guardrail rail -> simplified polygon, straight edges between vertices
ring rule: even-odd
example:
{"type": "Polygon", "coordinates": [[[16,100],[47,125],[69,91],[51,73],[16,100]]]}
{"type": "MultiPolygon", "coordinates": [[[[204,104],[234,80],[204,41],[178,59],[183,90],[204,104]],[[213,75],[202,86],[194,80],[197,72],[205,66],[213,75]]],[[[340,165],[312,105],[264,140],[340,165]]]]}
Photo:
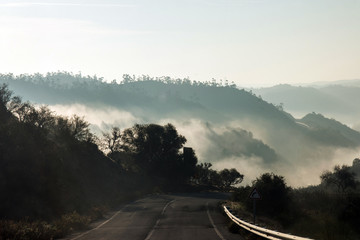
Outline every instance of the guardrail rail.
{"type": "Polygon", "coordinates": [[[267,239],[276,240],[313,240],[313,239],[296,236],[275,231],[260,227],[257,226],[244,221],[233,215],[230,211],[226,206],[223,206],[225,212],[231,220],[241,227],[259,236],[263,237],[267,239]]]}

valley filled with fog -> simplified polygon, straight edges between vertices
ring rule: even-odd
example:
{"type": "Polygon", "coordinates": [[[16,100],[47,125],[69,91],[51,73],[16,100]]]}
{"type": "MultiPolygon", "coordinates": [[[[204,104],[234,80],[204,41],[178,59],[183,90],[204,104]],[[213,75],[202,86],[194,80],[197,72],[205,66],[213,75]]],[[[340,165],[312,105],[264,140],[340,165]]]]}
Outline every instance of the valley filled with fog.
{"type": "Polygon", "coordinates": [[[162,124],[172,123],[179,132],[188,139],[186,146],[194,148],[200,162],[211,162],[214,169],[235,168],[245,175],[243,183],[248,184],[263,172],[271,172],[285,176],[286,180],[291,186],[298,187],[318,184],[322,173],[337,164],[349,164],[360,154],[360,134],[357,130],[357,120],[359,115],[356,105],[358,95],[348,93],[357,91],[358,86],[340,85],[328,85],[320,87],[296,87],[288,85],[245,90],[232,83],[219,83],[214,80],[206,83],[198,82],[187,79],[154,78],[147,76],[135,77],[126,75],[120,80],[109,83],[95,77],[76,75],[64,72],[58,72],[45,75],[23,75],[19,76],[1,75],[1,81],[7,83],[14,93],[40,106],[45,104],[58,115],[71,116],[75,114],[82,117],[91,124],[91,130],[99,137],[113,127],[124,129],[131,127],[136,123],[141,124],[153,123],[162,124]],[[332,88],[343,89],[343,95],[331,96],[332,88]]]}
{"type": "Polygon", "coordinates": [[[0,3],[0,240],[98,239],[258,239],[253,227],[228,217],[225,208],[246,222],[304,239],[343,240],[360,240],[360,27],[360,2],[352,0],[287,1],[243,0],[189,0],[185,1],[113,0],[5,0],[0,3]]]}

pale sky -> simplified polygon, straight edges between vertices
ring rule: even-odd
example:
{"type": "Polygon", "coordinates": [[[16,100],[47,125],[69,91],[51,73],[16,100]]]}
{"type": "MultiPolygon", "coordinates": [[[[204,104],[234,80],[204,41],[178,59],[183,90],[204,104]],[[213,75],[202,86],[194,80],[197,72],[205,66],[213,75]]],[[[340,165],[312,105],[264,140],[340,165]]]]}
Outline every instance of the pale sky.
{"type": "Polygon", "coordinates": [[[113,79],[121,80],[123,74],[180,77],[189,77],[193,80],[207,81],[213,78],[233,81],[241,86],[272,85],[282,83],[300,83],[349,79],[360,79],[360,0],[131,0],[62,0],[10,1],[0,0],[0,73],[39,73],[59,70],[100,76],[109,81],[113,79]]]}

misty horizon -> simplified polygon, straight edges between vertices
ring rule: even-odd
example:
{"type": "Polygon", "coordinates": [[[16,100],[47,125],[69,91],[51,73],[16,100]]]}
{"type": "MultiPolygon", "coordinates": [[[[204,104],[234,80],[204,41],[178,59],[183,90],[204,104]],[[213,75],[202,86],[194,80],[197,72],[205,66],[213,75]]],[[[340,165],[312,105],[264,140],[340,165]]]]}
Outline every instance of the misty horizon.
{"type": "MultiPolygon", "coordinates": [[[[162,124],[172,123],[177,127],[180,133],[187,137],[189,146],[195,150],[200,162],[212,162],[214,169],[230,168],[232,167],[245,172],[244,184],[249,184],[262,172],[272,172],[283,175],[292,186],[304,186],[318,184],[322,172],[337,164],[350,164],[354,158],[358,157],[360,150],[360,134],[337,121],[325,118],[329,116],[346,116],[338,113],[335,108],[326,110],[326,115],[322,116],[320,111],[306,110],[309,105],[303,104],[305,114],[298,118],[291,117],[292,111],[287,112],[291,102],[265,102],[267,95],[259,92],[261,88],[248,90],[240,89],[230,82],[212,80],[204,83],[193,81],[189,79],[154,78],[144,75],[137,78],[126,74],[121,81],[106,82],[101,78],[59,72],[45,75],[21,75],[8,78],[3,74],[1,79],[9,84],[10,89],[39,105],[46,104],[57,114],[70,117],[75,114],[84,117],[91,125],[92,131],[99,136],[113,127],[125,129],[137,124],[151,123],[162,124]],[[326,130],[327,126],[346,135],[336,136],[326,130]],[[336,137],[333,142],[326,140],[326,133],[336,137]],[[47,91],[52,93],[47,96],[47,91]],[[313,129],[319,129],[312,133],[313,129]]],[[[334,85],[330,84],[321,88],[291,87],[292,91],[304,90],[321,91],[334,85]]],[[[269,93],[279,87],[287,89],[287,84],[265,89],[269,93]]],[[[311,106],[316,106],[316,98],[311,106]]],[[[353,81],[355,86],[359,81],[353,81]]]]}
{"type": "Polygon", "coordinates": [[[255,239],[276,229],[275,236],[299,237],[303,239],[344,240],[360,240],[360,26],[360,1],[348,0],[287,1],[281,0],[65,0],[0,0],[0,239],[29,239],[33,240],[66,239],[146,240],[183,239],[255,239]]]}

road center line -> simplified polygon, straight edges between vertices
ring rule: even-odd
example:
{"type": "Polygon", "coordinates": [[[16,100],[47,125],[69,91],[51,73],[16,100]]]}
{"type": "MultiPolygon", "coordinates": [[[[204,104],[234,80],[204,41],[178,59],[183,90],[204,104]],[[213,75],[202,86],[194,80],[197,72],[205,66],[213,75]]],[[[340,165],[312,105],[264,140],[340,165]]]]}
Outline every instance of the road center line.
{"type": "MultiPolygon", "coordinates": [[[[156,221],[156,222],[154,226],[151,231],[150,231],[145,239],[146,240],[150,240],[150,239],[155,231],[155,230],[158,226],[160,222],[160,218],[156,221]]],[[[175,202],[175,198],[174,200],[168,202],[164,207],[161,213],[160,217],[164,214],[166,210],[166,209],[171,203],[175,202]]]]}
{"type": "Polygon", "coordinates": [[[219,231],[214,223],[214,222],[210,214],[208,205],[209,205],[208,201],[206,204],[207,208],[207,214],[210,221],[216,233],[221,240],[226,240],[219,231]]]}

